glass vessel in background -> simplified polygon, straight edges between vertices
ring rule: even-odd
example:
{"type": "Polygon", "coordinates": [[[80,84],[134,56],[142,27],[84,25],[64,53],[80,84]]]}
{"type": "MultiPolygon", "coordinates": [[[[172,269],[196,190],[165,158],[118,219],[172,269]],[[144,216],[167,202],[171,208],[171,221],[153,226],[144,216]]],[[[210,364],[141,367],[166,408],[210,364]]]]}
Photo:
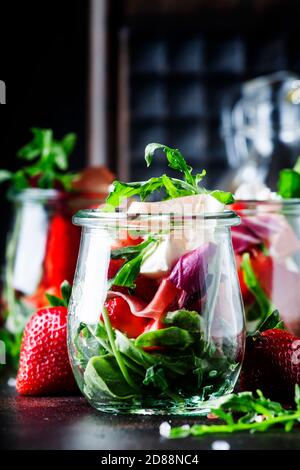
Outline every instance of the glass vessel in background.
{"type": "Polygon", "coordinates": [[[225,142],[228,162],[231,169],[231,175],[223,178],[223,184],[233,192],[240,184],[254,180],[264,182],[272,189],[276,190],[278,172],[284,167],[292,167],[300,154],[300,81],[298,76],[288,72],[282,71],[273,74],[256,78],[246,82],[227,95],[222,112],[222,132],[225,142]]]}
{"type": "Polygon", "coordinates": [[[232,228],[233,245],[237,263],[238,271],[245,308],[248,331],[253,331],[271,310],[278,309],[281,317],[289,331],[299,336],[300,332],[300,200],[257,201],[237,201],[232,207],[241,216],[241,225],[232,228]]]}
{"type": "Polygon", "coordinates": [[[192,217],[187,216],[114,213],[102,213],[98,211],[80,211],[74,218],[75,224],[83,227],[81,245],[69,308],[68,327],[68,347],[74,373],[81,391],[94,407],[101,411],[115,413],[158,414],[169,413],[190,415],[209,410],[209,400],[232,392],[238,377],[243,357],[245,336],[244,314],[229,228],[239,223],[239,217],[231,211],[215,214],[204,214],[192,217]]]}
{"type": "Polygon", "coordinates": [[[60,286],[64,279],[72,283],[75,270],[80,240],[80,230],[72,224],[72,215],[83,207],[87,208],[99,205],[100,199],[95,193],[68,193],[52,189],[41,189],[33,188],[11,193],[9,197],[14,207],[14,216],[12,228],[8,238],[4,271],[2,303],[4,307],[3,317],[6,319],[5,328],[13,334],[21,333],[28,318],[34,310],[49,304],[45,294],[47,293],[60,296],[60,286]]]}

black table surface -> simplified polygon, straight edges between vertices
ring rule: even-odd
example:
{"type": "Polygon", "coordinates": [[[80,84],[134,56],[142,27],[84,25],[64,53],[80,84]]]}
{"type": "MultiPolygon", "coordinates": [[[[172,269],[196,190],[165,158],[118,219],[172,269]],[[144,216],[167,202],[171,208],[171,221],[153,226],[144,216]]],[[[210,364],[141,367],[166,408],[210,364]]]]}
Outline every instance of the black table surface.
{"type": "Polygon", "coordinates": [[[208,450],[212,449],[215,441],[225,441],[230,444],[230,449],[243,450],[300,450],[300,428],[288,433],[279,430],[261,434],[255,434],[241,433],[229,435],[216,435],[198,438],[190,438],[171,440],[161,437],[159,433],[159,426],[163,421],[167,421],[174,425],[199,422],[204,418],[194,418],[162,416],[110,415],[96,411],[80,396],[43,398],[21,397],[16,394],[13,386],[8,386],[7,380],[3,380],[0,389],[0,448],[8,450],[113,450],[208,450]]]}

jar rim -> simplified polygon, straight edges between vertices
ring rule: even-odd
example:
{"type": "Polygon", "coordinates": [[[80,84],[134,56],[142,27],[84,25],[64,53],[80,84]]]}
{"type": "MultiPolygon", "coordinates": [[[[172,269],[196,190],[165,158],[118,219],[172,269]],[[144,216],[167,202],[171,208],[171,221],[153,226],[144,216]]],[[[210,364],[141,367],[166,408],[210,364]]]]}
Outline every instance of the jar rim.
{"type": "Polygon", "coordinates": [[[176,226],[195,221],[209,221],[217,222],[217,225],[228,226],[238,225],[240,222],[240,218],[238,214],[232,210],[228,209],[222,212],[204,212],[200,214],[186,214],[182,215],[174,213],[160,213],[156,214],[152,213],[132,213],[128,214],[127,212],[105,212],[98,209],[85,209],[77,212],[73,217],[73,224],[80,226],[93,227],[114,226],[119,223],[128,223],[132,228],[135,222],[139,224],[151,221],[156,222],[167,222],[176,225],[176,226]]]}
{"type": "Polygon", "coordinates": [[[255,204],[260,205],[268,205],[272,206],[279,205],[289,206],[291,205],[295,206],[296,205],[300,205],[300,198],[290,198],[282,199],[284,198],[279,198],[277,199],[235,199],[235,203],[255,204]]]}
{"type": "Polygon", "coordinates": [[[104,200],[103,195],[92,192],[83,191],[66,191],[53,188],[46,189],[42,188],[23,188],[25,189],[13,190],[9,190],[8,195],[8,199],[14,202],[57,202],[64,201],[72,199],[81,199],[94,200],[99,204],[104,200]]]}
{"type": "Polygon", "coordinates": [[[300,198],[290,198],[288,199],[273,199],[269,200],[257,199],[236,199],[234,204],[241,204],[241,207],[236,209],[239,214],[245,215],[249,215],[254,214],[258,211],[264,212],[264,210],[269,213],[280,213],[293,215],[300,214],[300,198]]]}

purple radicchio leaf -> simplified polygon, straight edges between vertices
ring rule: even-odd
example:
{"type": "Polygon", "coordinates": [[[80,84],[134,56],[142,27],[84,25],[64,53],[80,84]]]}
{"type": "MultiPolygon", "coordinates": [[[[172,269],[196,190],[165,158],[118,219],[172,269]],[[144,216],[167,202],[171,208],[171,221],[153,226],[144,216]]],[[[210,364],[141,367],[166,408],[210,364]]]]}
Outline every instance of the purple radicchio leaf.
{"type": "Polygon", "coordinates": [[[194,294],[198,293],[201,298],[205,295],[208,281],[208,265],[210,258],[216,253],[216,244],[209,242],[179,258],[179,259],[173,268],[169,276],[169,280],[178,288],[182,290],[183,292],[179,301],[179,307],[183,308],[188,302],[194,294]]]}
{"type": "Polygon", "coordinates": [[[246,227],[258,238],[260,238],[261,242],[268,239],[271,236],[278,233],[282,230],[282,226],[278,217],[271,214],[263,214],[252,217],[243,217],[242,224],[246,227]]]}
{"type": "Polygon", "coordinates": [[[244,252],[248,250],[248,248],[254,245],[262,243],[261,239],[255,236],[255,234],[250,230],[242,223],[242,224],[236,227],[232,227],[231,231],[232,235],[232,241],[234,252],[239,254],[244,252]]]}

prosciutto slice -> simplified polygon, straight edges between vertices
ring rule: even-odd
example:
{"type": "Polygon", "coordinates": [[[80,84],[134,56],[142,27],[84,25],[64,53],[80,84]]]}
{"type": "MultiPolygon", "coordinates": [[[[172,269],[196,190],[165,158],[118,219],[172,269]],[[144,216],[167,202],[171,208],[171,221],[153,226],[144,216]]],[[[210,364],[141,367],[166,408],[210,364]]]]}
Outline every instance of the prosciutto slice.
{"type": "Polygon", "coordinates": [[[155,320],[160,318],[163,313],[167,312],[169,308],[177,302],[179,297],[181,293],[181,290],[177,289],[174,285],[169,279],[165,278],[161,283],[154,297],[151,302],[147,305],[142,301],[136,297],[121,292],[109,291],[108,294],[108,299],[116,297],[121,297],[127,302],[132,314],[136,316],[141,317],[150,318],[155,320]]]}

